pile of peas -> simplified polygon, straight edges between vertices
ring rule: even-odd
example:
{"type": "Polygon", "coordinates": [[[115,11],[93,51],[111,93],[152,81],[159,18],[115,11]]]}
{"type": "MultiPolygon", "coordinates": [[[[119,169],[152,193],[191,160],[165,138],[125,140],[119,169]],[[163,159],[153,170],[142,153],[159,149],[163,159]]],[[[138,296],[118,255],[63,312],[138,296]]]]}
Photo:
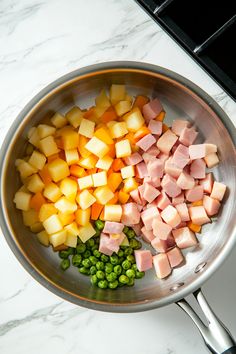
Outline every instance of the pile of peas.
{"type": "Polygon", "coordinates": [[[98,219],[94,224],[97,233],[85,243],[83,243],[78,239],[77,248],[70,248],[59,252],[59,256],[62,260],[60,266],[63,271],[67,270],[71,264],[76,267],[80,273],[91,277],[90,279],[92,284],[97,286],[102,289],[108,288],[113,289],[126,285],[129,286],[133,286],[136,279],[141,279],[146,273],[138,271],[134,255],[134,250],[140,249],[142,246],[141,242],[136,239],[136,234],[132,228],[125,226],[123,230],[129,241],[129,246],[121,246],[117,254],[113,252],[112,256],[108,256],[99,252],[99,248],[100,234],[104,227],[104,222],[98,219]]]}

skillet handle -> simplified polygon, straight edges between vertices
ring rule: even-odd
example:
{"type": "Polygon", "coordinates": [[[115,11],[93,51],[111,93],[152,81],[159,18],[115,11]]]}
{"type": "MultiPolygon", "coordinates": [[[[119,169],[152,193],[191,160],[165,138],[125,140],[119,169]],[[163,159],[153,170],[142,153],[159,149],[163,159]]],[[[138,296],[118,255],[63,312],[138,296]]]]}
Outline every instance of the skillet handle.
{"type": "Polygon", "coordinates": [[[205,316],[207,324],[206,326],[189,303],[184,298],[176,302],[176,303],[180,308],[186,312],[196,325],[202,336],[206,345],[211,353],[218,354],[236,354],[236,344],[232,336],[229,331],[224,325],[217,317],[207,302],[200,289],[199,289],[193,293],[193,294],[200,308],[205,316]]]}

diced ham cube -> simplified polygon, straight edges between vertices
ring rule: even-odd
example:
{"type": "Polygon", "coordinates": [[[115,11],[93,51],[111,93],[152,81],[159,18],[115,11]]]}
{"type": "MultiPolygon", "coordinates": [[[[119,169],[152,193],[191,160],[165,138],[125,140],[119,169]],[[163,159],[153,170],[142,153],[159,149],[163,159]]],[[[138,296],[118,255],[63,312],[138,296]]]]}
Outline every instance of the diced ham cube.
{"type": "Polygon", "coordinates": [[[174,237],[176,243],[179,248],[182,249],[194,246],[198,243],[198,241],[194,233],[187,227],[183,227],[183,228],[176,229],[172,231],[172,233],[174,237]]]}
{"type": "Polygon", "coordinates": [[[177,267],[179,265],[184,261],[184,259],[183,255],[181,251],[178,247],[175,247],[167,252],[167,255],[171,268],[177,267]]]}
{"type": "Polygon", "coordinates": [[[189,214],[191,219],[193,223],[201,226],[202,225],[210,222],[210,219],[209,219],[203,206],[197,206],[193,207],[190,207],[189,210],[189,214]]]}
{"type": "Polygon", "coordinates": [[[143,178],[149,175],[148,174],[147,165],[143,162],[141,162],[137,164],[136,167],[136,176],[139,178],[143,178]]]}
{"type": "Polygon", "coordinates": [[[193,127],[191,128],[185,127],[187,128],[184,128],[180,135],[179,140],[180,142],[186,146],[188,146],[192,145],[198,134],[194,128],[193,127]]]}
{"type": "Polygon", "coordinates": [[[161,212],[161,216],[164,221],[173,228],[180,224],[181,220],[181,218],[176,208],[175,208],[171,205],[169,205],[161,212]]]}
{"type": "Polygon", "coordinates": [[[158,177],[152,177],[149,176],[145,177],[143,182],[145,183],[143,184],[148,183],[152,185],[152,186],[156,188],[160,186],[161,184],[160,178],[158,177]]]}
{"type": "Polygon", "coordinates": [[[162,133],[162,122],[154,120],[150,120],[149,125],[148,123],[148,128],[151,132],[153,134],[157,135],[161,135],[162,133]]]}
{"type": "Polygon", "coordinates": [[[148,122],[153,119],[156,118],[163,109],[161,102],[156,98],[155,99],[144,105],[142,111],[144,117],[147,122],[148,122]]]}
{"type": "Polygon", "coordinates": [[[178,178],[182,171],[182,168],[179,167],[174,164],[173,165],[172,157],[170,157],[165,161],[165,165],[164,169],[165,173],[166,173],[175,178],[178,178]]]}
{"type": "Polygon", "coordinates": [[[152,230],[148,230],[144,227],[141,229],[142,237],[144,240],[145,241],[149,243],[151,243],[152,240],[156,238],[154,235],[152,230]]]}
{"type": "Polygon", "coordinates": [[[121,233],[123,230],[124,226],[123,224],[118,222],[114,222],[106,221],[104,226],[103,233],[112,234],[121,234],[121,233]]]}
{"type": "Polygon", "coordinates": [[[143,207],[146,203],[146,201],[143,197],[143,194],[145,189],[145,185],[143,184],[139,186],[138,187],[139,194],[143,207]]]}
{"type": "Polygon", "coordinates": [[[205,143],[206,155],[213,154],[211,153],[216,153],[217,151],[217,146],[214,144],[205,143]]]}
{"type": "Polygon", "coordinates": [[[185,172],[182,172],[179,177],[178,176],[177,183],[178,187],[184,190],[192,189],[195,185],[195,183],[194,178],[185,172]]]}
{"type": "Polygon", "coordinates": [[[134,224],[138,224],[140,220],[140,213],[136,204],[137,203],[132,203],[123,204],[122,207],[122,217],[121,219],[122,223],[128,226],[134,224]]]}
{"type": "Polygon", "coordinates": [[[150,203],[155,200],[158,195],[160,194],[159,190],[154,187],[150,184],[149,183],[145,183],[145,190],[144,188],[143,198],[149,203],[150,203]]]}
{"type": "Polygon", "coordinates": [[[206,145],[204,144],[197,144],[193,145],[190,145],[189,148],[189,155],[191,160],[200,159],[205,157],[206,155],[206,145]]]}
{"type": "Polygon", "coordinates": [[[209,194],[212,192],[213,185],[214,179],[213,180],[213,175],[212,173],[208,173],[205,178],[200,181],[200,185],[202,185],[204,190],[204,192],[205,192],[209,194]]]}
{"type": "Polygon", "coordinates": [[[172,163],[178,167],[183,169],[189,162],[190,161],[189,156],[189,151],[188,147],[184,146],[185,145],[180,144],[176,149],[173,155],[172,159],[172,163]]]}
{"type": "Polygon", "coordinates": [[[171,270],[172,271],[169,263],[167,255],[164,253],[160,253],[160,254],[153,256],[153,262],[156,274],[159,279],[162,279],[166,277],[171,274],[171,270]]]}
{"type": "Polygon", "coordinates": [[[177,229],[182,228],[187,226],[187,223],[182,221],[181,222],[179,225],[176,225],[178,226],[173,229],[177,229]]]}
{"type": "Polygon", "coordinates": [[[203,205],[205,209],[208,216],[212,216],[217,214],[219,210],[221,204],[220,203],[217,199],[214,199],[210,197],[205,195],[203,198],[203,205]]]}
{"type": "Polygon", "coordinates": [[[112,239],[107,235],[105,233],[101,233],[100,238],[99,248],[99,252],[100,252],[106,255],[110,256],[114,253],[112,252],[118,252],[119,248],[119,245],[116,240],[112,239]]]}
{"type": "Polygon", "coordinates": [[[216,153],[212,153],[208,155],[204,158],[204,159],[208,168],[212,168],[216,166],[219,162],[219,159],[216,153]]]}
{"type": "Polygon", "coordinates": [[[134,224],[131,225],[131,226],[136,234],[137,236],[141,236],[141,225],[139,224],[132,225],[134,224]]]}
{"type": "Polygon", "coordinates": [[[159,219],[154,219],[152,224],[153,230],[154,235],[158,237],[160,239],[166,240],[171,232],[172,228],[171,226],[163,222],[158,220],[159,219]]]}
{"type": "Polygon", "coordinates": [[[156,156],[155,157],[159,155],[160,151],[156,146],[154,146],[150,147],[147,151],[147,153],[150,155],[156,156]]]}
{"type": "Polygon", "coordinates": [[[176,246],[176,243],[174,237],[173,238],[172,234],[168,234],[170,235],[168,236],[166,241],[167,243],[167,248],[170,249],[176,246]]]}
{"type": "Polygon", "coordinates": [[[150,251],[148,250],[135,250],[134,252],[136,264],[139,271],[145,271],[152,268],[152,255],[150,251]]]}
{"type": "Polygon", "coordinates": [[[180,136],[183,130],[187,127],[189,127],[190,123],[186,120],[174,120],[172,124],[172,131],[178,136],[180,136]]]}
{"type": "MultiPolygon", "coordinates": [[[[150,160],[155,160],[156,158],[154,155],[150,154],[147,152],[145,154],[144,152],[142,156],[145,163],[148,164],[148,162],[152,161],[150,160]]],[[[150,150],[149,148],[148,152],[150,150]]]]}
{"type": "Polygon", "coordinates": [[[146,209],[153,207],[156,207],[157,209],[157,199],[156,199],[151,203],[149,203],[146,205],[146,209]]]}
{"type": "Polygon", "coordinates": [[[176,142],[178,138],[169,128],[158,140],[157,142],[157,146],[160,151],[166,154],[170,154],[169,153],[173,146],[176,142]]]}
{"type": "Polygon", "coordinates": [[[170,200],[164,191],[163,190],[159,196],[158,195],[157,202],[157,207],[162,210],[167,207],[167,206],[171,204],[171,201],[170,200]]]}
{"type": "Polygon", "coordinates": [[[163,178],[161,184],[162,187],[164,192],[170,197],[174,197],[178,196],[181,192],[181,189],[177,184],[176,180],[172,177],[170,175],[166,174],[163,178]]]}
{"type": "Polygon", "coordinates": [[[136,165],[142,161],[143,159],[141,155],[137,152],[134,153],[128,157],[124,158],[125,163],[128,165],[136,165]]]}
{"type": "Polygon", "coordinates": [[[184,202],[185,198],[183,191],[182,193],[177,196],[178,197],[172,198],[172,205],[175,206],[184,202]]]}
{"type": "Polygon", "coordinates": [[[131,190],[130,195],[134,202],[135,202],[140,205],[142,204],[139,194],[139,193],[138,189],[136,189],[132,191],[131,190]]]}
{"type": "Polygon", "coordinates": [[[193,161],[190,166],[190,175],[194,178],[200,179],[204,179],[206,175],[206,164],[204,160],[202,159],[197,159],[193,161]]]}
{"type": "Polygon", "coordinates": [[[144,151],[147,151],[152,145],[156,143],[156,141],[155,137],[151,134],[147,134],[147,135],[140,139],[136,144],[138,146],[144,151]]]}
{"type": "Polygon", "coordinates": [[[164,164],[160,159],[156,158],[154,161],[154,159],[148,162],[147,167],[148,175],[153,178],[156,177],[161,178],[163,176],[164,168],[164,164]]]}
{"type": "Polygon", "coordinates": [[[168,248],[167,244],[167,240],[162,240],[157,237],[154,237],[154,238],[151,242],[152,247],[158,252],[162,253],[166,252],[168,248]]]}
{"type": "Polygon", "coordinates": [[[166,154],[161,152],[158,156],[158,160],[159,158],[162,162],[163,161],[164,164],[168,159],[169,157],[169,154],[166,154]]]}
{"type": "Polygon", "coordinates": [[[185,222],[185,221],[189,221],[190,220],[188,208],[186,204],[187,203],[180,203],[175,206],[180,216],[181,220],[185,222]]]}
{"type": "Polygon", "coordinates": [[[197,200],[202,200],[203,198],[203,186],[199,185],[196,185],[196,186],[189,190],[187,190],[185,194],[187,201],[192,202],[199,201],[197,200]]]}
{"type": "Polygon", "coordinates": [[[152,208],[148,208],[141,212],[141,218],[146,229],[147,230],[149,231],[152,230],[152,224],[154,219],[159,219],[157,220],[161,221],[161,218],[158,210],[157,207],[150,207],[152,208]]]}
{"type": "Polygon", "coordinates": [[[220,201],[223,199],[226,189],[226,185],[225,185],[222,183],[214,181],[212,191],[210,197],[211,197],[220,201]]]}

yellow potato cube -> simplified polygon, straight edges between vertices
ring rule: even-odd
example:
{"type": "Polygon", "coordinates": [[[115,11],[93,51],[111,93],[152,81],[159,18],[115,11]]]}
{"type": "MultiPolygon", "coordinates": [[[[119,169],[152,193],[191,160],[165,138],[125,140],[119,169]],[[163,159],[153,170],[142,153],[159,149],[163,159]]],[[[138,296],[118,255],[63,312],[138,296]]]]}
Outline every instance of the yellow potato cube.
{"type": "Polygon", "coordinates": [[[27,156],[31,155],[32,154],[34,150],[34,146],[32,144],[28,143],[26,147],[26,150],[25,151],[27,156]]]}
{"type": "Polygon", "coordinates": [[[113,144],[113,141],[110,135],[110,133],[108,129],[103,127],[102,127],[98,129],[97,129],[94,134],[94,136],[101,140],[102,141],[106,144],[111,145],[109,144],[113,144]]]}
{"type": "Polygon", "coordinates": [[[99,119],[103,114],[106,110],[106,108],[98,106],[96,108],[95,106],[93,110],[94,118],[89,118],[91,119],[97,124],[99,121],[99,119]]]}
{"type": "Polygon", "coordinates": [[[63,196],[54,204],[55,208],[56,208],[61,212],[66,214],[70,214],[75,212],[77,209],[77,204],[74,202],[72,202],[65,197],[63,196]]]}
{"type": "Polygon", "coordinates": [[[96,234],[96,231],[91,224],[92,223],[90,223],[85,226],[83,226],[79,227],[79,237],[82,242],[85,243],[85,242],[96,234]]]}
{"type": "Polygon", "coordinates": [[[126,166],[122,168],[121,169],[121,175],[123,179],[129,178],[130,177],[134,177],[135,175],[135,173],[134,166],[130,165],[131,166],[126,166]]]}
{"type": "Polygon", "coordinates": [[[41,192],[44,188],[45,185],[41,179],[38,174],[35,174],[30,177],[29,178],[27,182],[27,189],[32,192],[34,193],[41,192]]]}
{"type": "Polygon", "coordinates": [[[109,98],[108,98],[105,90],[103,89],[100,93],[96,98],[95,100],[96,106],[103,107],[101,108],[106,108],[107,110],[108,106],[109,108],[111,104],[109,98]]]}
{"type": "Polygon", "coordinates": [[[36,233],[40,232],[44,230],[44,228],[42,224],[43,223],[37,222],[30,226],[30,230],[34,233],[36,233]]]}
{"type": "Polygon", "coordinates": [[[127,127],[125,122],[119,122],[115,124],[110,128],[111,133],[113,138],[118,138],[122,137],[128,133],[127,127]]]}
{"type": "Polygon", "coordinates": [[[67,232],[67,237],[65,242],[64,243],[65,245],[69,247],[76,248],[77,244],[77,236],[70,234],[67,232]]]}
{"type": "Polygon", "coordinates": [[[55,154],[59,152],[59,150],[55,141],[53,137],[51,136],[49,136],[44,138],[39,141],[39,147],[40,149],[46,157],[48,157],[55,154]]]}
{"type": "Polygon", "coordinates": [[[80,191],[81,190],[86,189],[92,187],[93,187],[93,180],[91,175],[86,176],[81,178],[78,178],[78,183],[80,191]]]}
{"type": "Polygon", "coordinates": [[[120,221],[122,214],[122,207],[119,205],[115,205],[109,204],[111,205],[105,205],[104,210],[104,220],[109,221],[120,222],[120,221]]]}
{"type": "Polygon", "coordinates": [[[88,138],[92,138],[94,132],[95,124],[95,123],[89,120],[83,118],[80,124],[79,130],[79,134],[80,134],[88,138]]]}
{"type": "Polygon", "coordinates": [[[63,194],[71,201],[74,201],[77,194],[78,186],[76,181],[70,178],[64,178],[60,183],[60,189],[63,194]]]}
{"type": "Polygon", "coordinates": [[[57,112],[58,113],[55,113],[51,119],[52,124],[57,128],[61,128],[65,126],[67,123],[67,119],[61,114],[57,112]]]}
{"type": "Polygon", "coordinates": [[[78,224],[82,226],[84,226],[88,224],[90,220],[91,210],[91,208],[87,208],[89,209],[81,210],[83,209],[78,209],[75,214],[75,219],[77,223],[78,224]]]}
{"type": "Polygon", "coordinates": [[[104,157],[109,151],[109,146],[106,144],[101,140],[96,137],[94,137],[85,145],[86,149],[92,153],[100,158],[104,157]]]}
{"type": "Polygon", "coordinates": [[[57,214],[57,210],[54,205],[55,204],[50,203],[46,203],[42,205],[39,211],[39,215],[38,215],[40,222],[43,222],[51,216],[55,214],[57,214]]]}
{"type": "Polygon", "coordinates": [[[92,204],[96,202],[96,198],[87,190],[83,190],[77,197],[76,199],[81,208],[82,209],[84,210],[89,208],[92,204]]]}
{"type": "Polygon", "coordinates": [[[69,214],[65,214],[61,212],[59,212],[58,215],[63,226],[67,225],[73,222],[75,218],[75,214],[73,213],[69,214]]]}
{"type": "Polygon", "coordinates": [[[55,202],[61,197],[62,193],[59,187],[54,183],[50,183],[45,186],[45,188],[43,194],[46,198],[53,202],[55,202]]]}
{"type": "Polygon", "coordinates": [[[110,99],[112,104],[114,105],[118,103],[120,101],[124,100],[126,95],[125,86],[126,85],[122,85],[112,84],[110,90],[110,99]]]}
{"type": "Polygon", "coordinates": [[[128,101],[132,103],[133,101],[133,97],[126,93],[125,100],[126,101],[128,101]]]}
{"type": "Polygon", "coordinates": [[[114,107],[116,112],[118,116],[121,116],[130,111],[132,106],[132,102],[127,100],[123,100],[125,101],[121,101],[117,103],[114,107]]]}
{"type": "Polygon", "coordinates": [[[79,136],[77,132],[71,129],[72,130],[68,130],[64,131],[61,137],[64,150],[69,150],[77,148],[79,144],[79,136]]]}
{"type": "Polygon", "coordinates": [[[41,124],[37,127],[39,138],[42,139],[48,136],[50,136],[54,134],[56,130],[56,128],[45,124],[41,124]]]}
{"type": "Polygon", "coordinates": [[[132,152],[130,144],[130,141],[127,139],[125,139],[120,141],[115,144],[116,153],[116,157],[118,158],[130,156],[132,152]]]}
{"type": "Polygon", "coordinates": [[[95,166],[95,167],[108,171],[111,166],[113,162],[113,159],[109,156],[104,156],[104,157],[98,160],[95,166]]]}
{"type": "Polygon", "coordinates": [[[69,167],[65,161],[59,158],[58,158],[49,163],[48,166],[48,170],[51,177],[54,182],[57,182],[70,175],[69,167]]]}
{"type": "Polygon", "coordinates": [[[39,221],[38,214],[34,209],[31,209],[27,211],[22,211],[23,218],[23,222],[25,226],[30,226],[38,222],[39,221]]]}
{"type": "Polygon", "coordinates": [[[19,172],[22,179],[24,179],[36,173],[37,171],[37,169],[27,162],[23,160],[17,160],[17,169],[19,172]]]}
{"type": "Polygon", "coordinates": [[[130,112],[126,114],[123,118],[127,125],[127,129],[132,132],[136,132],[137,131],[142,127],[145,121],[139,108],[137,107],[130,112]]]}
{"type": "Polygon", "coordinates": [[[111,129],[113,125],[117,123],[117,121],[111,121],[106,124],[109,129],[111,129]]]}
{"type": "Polygon", "coordinates": [[[65,230],[61,230],[57,232],[49,235],[49,241],[52,245],[54,247],[60,246],[60,245],[64,244],[67,238],[67,231],[65,230]]]}
{"type": "Polygon", "coordinates": [[[46,162],[46,157],[44,155],[37,151],[33,151],[32,155],[31,156],[28,161],[29,164],[35,168],[39,170],[41,170],[44,166],[46,162]]]}
{"type": "Polygon", "coordinates": [[[47,247],[49,246],[49,236],[45,230],[44,230],[40,232],[36,235],[39,242],[43,245],[47,247]]]}
{"type": "Polygon", "coordinates": [[[15,193],[14,200],[13,200],[16,205],[16,208],[24,211],[28,211],[30,208],[30,204],[31,196],[33,196],[29,193],[21,191],[19,191],[15,193]]]}
{"type": "MultiPolygon", "coordinates": [[[[58,216],[58,215],[53,214],[55,215],[51,215],[50,217],[43,221],[43,225],[47,233],[51,235],[52,234],[54,234],[63,229],[63,226],[58,216]]],[[[65,239],[64,241],[61,243],[64,243],[65,239]]],[[[55,245],[54,247],[56,247],[55,245]]]]}
{"type": "Polygon", "coordinates": [[[80,159],[79,163],[78,164],[82,167],[87,169],[91,169],[94,168],[98,160],[94,155],[91,155],[86,158],[80,159]]]}
{"type": "Polygon", "coordinates": [[[107,173],[104,171],[100,172],[97,173],[93,174],[92,173],[93,186],[96,187],[107,185],[107,173]]]}
{"type": "Polygon", "coordinates": [[[132,177],[130,177],[124,180],[124,184],[123,191],[126,193],[128,193],[138,188],[138,184],[134,178],[132,177]]]}
{"type": "Polygon", "coordinates": [[[30,130],[28,135],[29,139],[29,143],[38,148],[39,146],[40,139],[37,128],[36,127],[32,127],[31,130],[30,130]]]}
{"type": "Polygon", "coordinates": [[[69,234],[77,237],[79,234],[79,229],[76,223],[77,222],[72,222],[72,223],[64,227],[66,228],[63,229],[67,230],[68,235],[69,234]]]}
{"type": "Polygon", "coordinates": [[[104,205],[108,203],[114,196],[114,194],[108,186],[100,186],[102,187],[97,187],[94,192],[94,195],[98,203],[104,205]]]}
{"type": "Polygon", "coordinates": [[[79,157],[78,150],[76,149],[72,149],[70,150],[65,150],[65,153],[66,161],[69,166],[75,164],[77,164],[79,161],[79,157]]]}
{"type": "Polygon", "coordinates": [[[83,118],[83,113],[80,109],[80,108],[76,106],[71,109],[71,110],[67,112],[65,116],[71,125],[75,128],[77,128],[80,124],[83,118]]]}

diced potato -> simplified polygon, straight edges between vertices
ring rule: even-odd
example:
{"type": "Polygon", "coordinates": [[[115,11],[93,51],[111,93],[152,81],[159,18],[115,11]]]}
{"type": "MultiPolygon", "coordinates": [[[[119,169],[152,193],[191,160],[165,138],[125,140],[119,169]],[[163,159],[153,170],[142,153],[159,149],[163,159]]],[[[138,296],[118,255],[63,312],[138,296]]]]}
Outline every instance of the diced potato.
{"type": "Polygon", "coordinates": [[[119,122],[115,124],[110,128],[111,133],[113,138],[118,138],[122,137],[128,133],[127,127],[125,122],[119,122]]]}
{"type": "Polygon", "coordinates": [[[57,128],[61,128],[65,126],[67,123],[67,119],[61,114],[57,112],[58,113],[55,113],[51,119],[52,124],[57,128]]]}
{"type": "Polygon", "coordinates": [[[84,226],[88,224],[90,219],[91,212],[91,208],[89,208],[84,210],[82,209],[78,209],[75,214],[75,219],[77,223],[78,224],[82,226],[84,226]]]}
{"type": "Polygon", "coordinates": [[[42,139],[46,137],[50,136],[54,134],[56,130],[56,128],[45,124],[41,124],[37,127],[39,138],[42,139]]]}
{"type": "Polygon", "coordinates": [[[122,116],[123,115],[131,110],[132,105],[131,101],[123,100],[125,101],[121,101],[116,104],[115,107],[114,106],[116,112],[118,116],[122,116]]]}
{"type": "Polygon", "coordinates": [[[98,160],[94,155],[91,155],[86,158],[80,159],[79,164],[82,167],[87,169],[91,169],[94,168],[98,160]]]}
{"type": "Polygon", "coordinates": [[[101,140],[96,137],[94,137],[85,145],[86,149],[92,153],[100,158],[104,157],[104,156],[108,153],[109,149],[108,145],[106,144],[101,140]]]}
{"type": "Polygon", "coordinates": [[[102,187],[97,187],[94,192],[94,195],[98,203],[104,205],[108,203],[114,196],[114,194],[111,189],[107,186],[100,186],[102,187]]]}
{"type": "Polygon", "coordinates": [[[96,106],[102,107],[107,109],[111,104],[109,98],[108,98],[106,93],[104,89],[103,89],[100,93],[96,98],[95,100],[96,106]]]}
{"type": "Polygon", "coordinates": [[[69,166],[75,164],[79,162],[79,157],[78,150],[76,149],[73,149],[69,150],[65,150],[65,153],[66,161],[69,166]]]}
{"type": "Polygon", "coordinates": [[[67,238],[67,231],[65,230],[61,230],[57,232],[49,235],[49,242],[54,246],[52,247],[56,247],[60,245],[64,244],[67,238]]]}
{"type": "Polygon", "coordinates": [[[61,137],[64,150],[69,150],[77,148],[79,144],[79,137],[78,132],[77,132],[72,129],[70,130],[68,130],[64,131],[61,137]]]}
{"type": "Polygon", "coordinates": [[[44,138],[39,141],[39,147],[40,149],[46,157],[48,157],[55,154],[59,152],[59,150],[55,141],[53,137],[51,136],[47,136],[49,137],[44,138]]]}
{"type": "Polygon", "coordinates": [[[126,114],[123,118],[127,125],[127,129],[132,132],[135,132],[139,130],[143,125],[145,121],[139,108],[137,107],[133,109],[132,110],[132,111],[126,114]]]}
{"type": "Polygon", "coordinates": [[[76,106],[71,109],[71,110],[67,112],[65,116],[69,122],[74,128],[78,128],[83,118],[83,113],[80,109],[80,108],[76,106]]]}
{"type": "Polygon", "coordinates": [[[60,189],[61,191],[67,198],[69,200],[72,202],[74,201],[77,194],[78,186],[76,181],[70,178],[64,178],[60,183],[60,189]]]}
{"type": "Polygon", "coordinates": [[[93,180],[91,175],[89,175],[78,179],[78,181],[79,189],[82,190],[88,188],[93,187],[93,180]]]}
{"type": "Polygon", "coordinates": [[[29,137],[29,143],[30,143],[34,146],[38,148],[40,145],[39,146],[40,139],[37,128],[36,127],[32,127],[31,130],[28,135],[29,137]]]}
{"type": "Polygon", "coordinates": [[[65,161],[59,158],[56,159],[48,164],[48,170],[51,177],[54,182],[57,182],[70,175],[69,167],[65,161]]]}
{"type": "Polygon", "coordinates": [[[38,222],[39,221],[38,214],[34,209],[31,209],[27,211],[22,211],[23,218],[23,222],[25,226],[30,226],[38,222]]]}
{"type": "Polygon", "coordinates": [[[80,124],[79,130],[79,134],[80,134],[88,138],[92,138],[93,136],[95,125],[95,123],[87,119],[85,119],[83,118],[80,124]]]}
{"type": "Polygon", "coordinates": [[[96,203],[96,198],[87,190],[83,190],[77,197],[76,199],[81,208],[82,209],[84,210],[89,208],[95,201],[96,203]]]}
{"type": "Polygon", "coordinates": [[[28,211],[30,208],[30,202],[32,195],[29,193],[21,191],[17,191],[14,198],[14,203],[16,204],[16,208],[24,211],[28,211]]]}
{"type": "Polygon", "coordinates": [[[107,173],[104,171],[100,172],[97,173],[93,174],[92,173],[93,186],[96,187],[103,186],[107,184],[107,173]]]}
{"type": "Polygon", "coordinates": [[[110,121],[107,123],[107,127],[110,129],[111,129],[113,125],[117,123],[117,121],[110,121]]]}
{"type": "Polygon", "coordinates": [[[128,101],[132,103],[133,101],[133,97],[130,95],[126,93],[125,97],[125,101],[128,101]]]}
{"type": "Polygon", "coordinates": [[[38,174],[35,174],[31,176],[27,182],[27,189],[31,192],[35,193],[40,192],[42,191],[45,185],[41,179],[38,174]]]}
{"type": "Polygon", "coordinates": [[[208,168],[212,168],[218,164],[219,163],[219,159],[216,153],[212,153],[204,157],[204,159],[208,168]]]}
{"type": "Polygon", "coordinates": [[[111,205],[105,205],[104,210],[104,220],[109,221],[120,222],[120,221],[122,214],[122,207],[119,205],[115,205],[109,204],[111,205]]]}
{"type": "Polygon", "coordinates": [[[27,134],[28,139],[30,139],[33,134],[37,129],[37,128],[33,126],[33,127],[30,128],[27,134]]]}
{"type": "Polygon", "coordinates": [[[113,84],[110,89],[110,99],[112,104],[114,105],[118,103],[119,101],[123,101],[125,98],[126,94],[125,85],[121,85],[113,84]]]}
{"type": "Polygon", "coordinates": [[[68,235],[69,234],[77,237],[79,234],[79,229],[76,222],[72,222],[72,223],[64,227],[66,228],[63,229],[67,230],[68,235]]]}
{"type": "Polygon", "coordinates": [[[59,212],[58,215],[63,226],[67,225],[71,223],[75,220],[75,214],[73,213],[69,214],[65,214],[61,212],[59,212]]]}
{"type": "Polygon", "coordinates": [[[109,156],[104,156],[104,157],[98,160],[95,166],[98,168],[108,171],[111,166],[113,162],[113,159],[109,156]]]}
{"type": "Polygon", "coordinates": [[[53,202],[55,202],[61,197],[62,193],[59,187],[54,183],[48,183],[50,184],[46,185],[44,190],[43,195],[48,199],[53,202]]]}
{"type": "Polygon", "coordinates": [[[65,242],[63,243],[69,247],[71,247],[76,248],[77,244],[77,236],[70,234],[67,231],[67,237],[65,242]]]}
{"type": "Polygon", "coordinates": [[[111,145],[109,144],[113,144],[113,141],[110,135],[110,133],[108,129],[103,127],[102,127],[98,129],[97,129],[94,134],[94,136],[101,140],[102,141],[106,144],[111,145]]]}
{"type": "Polygon", "coordinates": [[[30,230],[34,233],[36,233],[40,232],[44,230],[44,228],[42,224],[43,223],[37,222],[30,226],[30,230]]]}
{"type": "Polygon", "coordinates": [[[85,243],[85,242],[96,234],[96,231],[91,224],[92,223],[90,223],[85,226],[83,226],[79,227],[79,237],[82,242],[85,243]]]}
{"type": "Polygon", "coordinates": [[[120,141],[115,144],[116,154],[116,156],[117,158],[126,157],[130,156],[132,152],[131,149],[130,143],[128,139],[125,139],[120,141]]]}
{"type": "Polygon", "coordinates": [[[28,143],[26,148],[26,152],[25,150],[27,156],[28,156],[32,154],[34,150],[34,146],[32,144],[28,143]]]}
{"type": "Polygon", "coordinates": [[[93,113],[93,117],[90,117],[90,120],[93,120],[96,124],[100,121],[99,120],[106,110],[106,108],[98,106],[96,107],[94,107],[93,113]]]}
{"type": "Polygon", "coordinates": [[[22,179],[24,179],[32,175],[37,172],[37,169],[27,162],[23,160],[20,160],[19,165],[18,163],[17,169],[19,172],[22,179]]]}
{"type": "Polygon", "coordinates": [[[41,170],[44,166],[46,162],[46,157],[42,154],[39,152],[35,150],[32,154],[28,161],[29,164],[35,168],[39,170],[41,170]]]}
{"type": "Polygon", "coordinates": [[[122,168],[121,169],[121,175],[123,179],[129,178],[130,177],[134,177],[135,175],[135,173],[134,166],[130,165],[131,166],[126,166],[122,168]]]}
{"type": "Polygon", "coordinates": [[[57,210],[54,205],[55,204],[50,203],[46,203],[42,205],[39,211],[39,215],[38,215],[40,222],[43,222],[51,216],[55,214],[57,214],[57,210]]]}
{"type": "MultiPolygon", "coordinates": [[[[52,234],[54,234],[63,229],[63,226],[58,216],[58,215],[53,214],[55,215],[51,215],[50,217],[43,221],[43,225],[47,233],[51,235],[52,234]]],[[[49,241],[56,247],[51,241],[51,240],[49,241]]],[[[65,240],[62,240],[64,241],[60,243],[64,243],[65,240]]]]}
{"type": "Polygon", "coordinates": [[[39,242],[43,245],[47,247],[49,246],[49,236],[45,230],[44,230],[40,232],[36,235],[39,242]]]}
{"type": "Polygon", "coordinates": [[[86,158],[90,156],[91,154],[92,153],[88,151],[85,147],[85,146],[89,140],[85,136],[81,135],[79,137],[79,144],[78,148],[80,155],[84,158],[86,158]]]}
{"type": "Polygon", "coordinates": [[[138,188],[138,184],[134,178],[133,177],[129,177],[131,178],[128,178],[124,180],[124,184],[123,191],[126,193],[128,193],[138,188]]]}
{"type": "Polygon", "coordinates": [[[116,172],[112,173],[108,176],[108,181],[107,183],[109,187],[112,191],[113,192],[115,192],[120,185],[122,181],[121,173],[118,172],[114,173],[116,172]]]}
{"type": "Polygon", "coordinates": [[[75,212],[77,209],[77,204],[74,202],[72,202],[65,197],[63,196],[54,204],[57,209],[61,212],[66,214],[70,214],[75,212]]]}

